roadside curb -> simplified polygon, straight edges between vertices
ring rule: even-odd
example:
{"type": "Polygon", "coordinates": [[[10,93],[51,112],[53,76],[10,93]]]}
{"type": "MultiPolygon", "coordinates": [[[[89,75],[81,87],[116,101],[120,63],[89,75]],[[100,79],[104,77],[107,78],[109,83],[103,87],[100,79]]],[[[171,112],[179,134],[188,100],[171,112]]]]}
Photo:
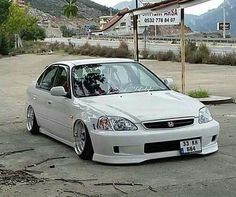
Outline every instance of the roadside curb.
{"type": "Polygon", "coordinates": [[[199,99],[203,104],[208,105],[215,105],[224,104],[231,103],[235,103],[235,99],[234,99],[230,97],[215,96],[211,96],[207,98],[199,98],[199,99]]]}

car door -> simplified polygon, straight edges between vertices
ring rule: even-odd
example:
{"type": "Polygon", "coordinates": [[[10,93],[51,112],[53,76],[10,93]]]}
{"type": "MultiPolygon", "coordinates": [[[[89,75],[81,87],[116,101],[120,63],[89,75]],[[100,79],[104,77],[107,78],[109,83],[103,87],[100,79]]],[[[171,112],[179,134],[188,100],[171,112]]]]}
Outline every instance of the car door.
{"type": "Polygon", "coordinates": [[[51,93],[50,95],[50,90],[53,86],[53,85],[57,70],[58,67],[54,65],[52,65],[48,67],[39,78],[37,82],[36,87],[33,92],[32,95],[32,103],[35,113],[37,121],[41,129],[48,131],[50,127],[50,123],[48,117],[49,113],[48,109],[49,105],[48,101],[50,100],[51,93]]]}
{"type": "Polygon", "coordinates": [[[72,135],[72,131],[73,117],[71,113],[72,104],[71,93],[70,85],[69,81],[69,67],[65,65],[58,65],[58,69],[55,78],[54,82],[53,87],[62,86],[63,86],[66,92],[67,92],[67,96],[54,96],[50,95],[49,97],[48,104],[48,118],[50,122],[50,130],[51,132],[59,137],[64,140],[71,142],[73,136],[72,135]]]}

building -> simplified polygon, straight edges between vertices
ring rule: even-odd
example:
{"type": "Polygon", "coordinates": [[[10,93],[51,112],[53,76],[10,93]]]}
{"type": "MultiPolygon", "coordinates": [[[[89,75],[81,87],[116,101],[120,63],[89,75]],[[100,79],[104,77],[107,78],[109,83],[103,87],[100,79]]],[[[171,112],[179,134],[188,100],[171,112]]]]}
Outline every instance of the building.
{"type": "Polygon", "coordinates": [[[45,17],[38,17],[38,23],[37,21],[38,26],[45,28],[48,28],[50,26],[50,22],[49,18],[45,17]]]}
{"type": "Polygon", "coordinates": [[[99,21],[100,26],[100,30],[102,30],[104,27],[109,21],[113,16],[101,16],[100,19],[100,23],[99,21]]]}
{"type": "MultiPolygon", "coordinates": [[[[117,13],[116,15],[107,17],[101,17],[100,20],[100,29],[102,29],[98,32],[94,32],[91,34],[100,35],[119,36],[121,36],[133,35],[133,22],[132,15],[126,12],[129,10],[126,8],[117,13]]],[[[139,26],[138,31],[139,34],[143,34],[145,27],[143,26],[139,26]]]]}

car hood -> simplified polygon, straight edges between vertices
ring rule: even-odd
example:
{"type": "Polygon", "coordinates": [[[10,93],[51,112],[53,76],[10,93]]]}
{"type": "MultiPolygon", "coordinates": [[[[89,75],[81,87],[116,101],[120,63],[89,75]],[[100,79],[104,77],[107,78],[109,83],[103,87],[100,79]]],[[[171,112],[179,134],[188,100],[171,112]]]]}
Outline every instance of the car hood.
{"type": "Polygon", "coordinates": [[[197,100],[189,97],[185,95],[172,91],[160,91],[156,92],[144,92],[134,93],[120,94],[99,96],[85,97],[78,100],[89,106],[102,115],[113,116],[120,116],[129,119],[135,123],[139,123],[144,121],[155,120],[159,120],[176,118],[189,117],[197,117],[199,113],[199,109],[204,106],[204,105],[197,100]]]}

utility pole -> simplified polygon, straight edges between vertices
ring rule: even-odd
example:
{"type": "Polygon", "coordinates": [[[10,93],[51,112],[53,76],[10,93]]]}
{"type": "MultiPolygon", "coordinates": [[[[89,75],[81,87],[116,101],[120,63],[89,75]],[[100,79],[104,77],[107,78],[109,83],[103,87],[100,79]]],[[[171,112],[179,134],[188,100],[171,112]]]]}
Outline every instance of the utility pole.
{"type": "MultiPolygon", "coordinates": [[[[133,28],[134,44],[134,60],[139,61],[139,52],[138,47],[139,49],[138,44],[138,15],[133,15],[133,28]]],[[[136,8],[138,8],[138,0],[136,0],[136,8]]]]}
{"type": "Polygon", "coordinates": [[[144,51],[148,50],[147,49],[147,26],[145,26],[144,35],[144,51]]]}
{"type": "Polygon", "coordinates": [[[110,7],[110,16],[112,16],[112,7],[110,7]]]}
{"type": "Polygon", "coordinates": [[[157,36],[157,25],[153,26],[155,27],[155,40],[157,36]]]}
{"type": "Polygon", "coordinates": [[[180,32],[181,48],[181,60],[182,70],[181,74],[182,88],[182,93],[185,93],[186,91],[186,72],[185,55],[185,27],[184,22],[185,24],[184,19],[184,10],[182,7],[181,12],[181,23],[180,32]]]}
{"type": "Polygon", "coordinates": [[[223,37],[225,40],[226,36],[226,25],[225,27],[226,23],[226,9],[225,0],[224,0],[223,7],[223,37]]]}

